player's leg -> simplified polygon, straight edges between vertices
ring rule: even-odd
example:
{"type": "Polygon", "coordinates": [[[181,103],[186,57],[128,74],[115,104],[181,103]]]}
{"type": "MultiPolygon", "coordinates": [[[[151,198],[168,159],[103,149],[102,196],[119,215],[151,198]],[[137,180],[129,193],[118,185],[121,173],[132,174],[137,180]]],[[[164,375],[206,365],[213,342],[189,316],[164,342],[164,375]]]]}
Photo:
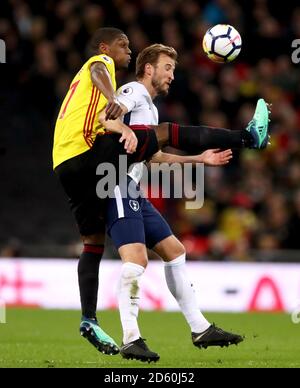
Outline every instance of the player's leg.
{"type": "Polygon", "coordinates": [[[102,232],[99,233],[82,237],[84,243],[84,247],[78,263],[78,278],[82,311],[82,315],[80,327],[80,334],[85,338],[102,353],[111,355],[120,353],[117,343],[100,327],[96,316],[99,282],[99,273],[100,263],[103,255],[104,249],[105,234],[102,232]]]}
{"type": "Polygon", "coordinates": [[[100,263],[103,255],[104,249],[105,235],[100,232],[99,233],[87,236],[82,236],[84,247],[79,259],[78,268],[78,277],[82,311],[82,316],[88,319],[96,320],[97,302],[99,283],[99,273],[100,263]]]}
{"type": "MultiPolygon", "coordinates": [[[[269,138],[269,107],[263,99],[259,99],[253,118],[245,129],[237,131],[233,131],[226,129],[203,126],[184,126],[172,123],[163,123],[157,126],[134,125],[130,127],[135,131],[138,141],[137,152],[132,155],[127,155],[129,164],[149,159],[162,148],[168,145],[186,152],[190,154],[199,154],[202,150],[221,148],[221,149],[238,148],[245,148],[263,149],[267,146],[269,138]]],[[[107,142],[109,146],[104,147],[102,151],[103,157],[107,163],[110,161],[118,168],[118,159],[114,156],[126,153],[119,141],[120,135],[114,134],[104,136],[102,142],[107,142]],[[106,153],[112,148],[115,152],[106,153]]]]}
{"type": "Polygon", "coordinates": [[[243,340],[241,336],[223,331],[210,324],[203,315],[199,308],[195,293],[186,272],[186,252],[184,247],[180,242],[173,234],[169,226],[165,220],[148,200],[144,208],[143,213],[147,246],[155,252],[164,260],[165,266],[165,276],[168,287],[170,291],[178,303],[191,329],[193,344],[198,347],[219,346],[227,346],[231,344],[237,344],[243,340]]]}
{"type": "Polygon", "coordinates": [[[82,310],[82,315],[80,327],[80,331],[81,335],[88,339],[100,352],[107,354],[117,354],[119,349],[115,341],[102,330],[99,325],[96,316],[97,302],[99,282],[99,268],[104,249],[104,235],[105,227],[104,218],[100,218],[104,205],[95,194],[95,168],[88,169],[89,155],[85,154],[64,163],[55,170],[69,199],[69,203],[77,224],[84,243],[83,251],[80,257],[78,265],[78,277],[82,310]]]}
{"type": "Polygon", "coordinates": [[[209,328],[210,324],[205,318],[200,311],[196,299],[194,291],[186,273],[185,266],[186,252],[184,247],[174,235],[170,227],[166,221],[150,202],[146,201],[143,212],[147,247],[159,255],[165,261],[165,276],[168,287],[170,291],[178,303],[182,312],[191,328],[192,332],[202,332],[209,328]]]}
{"type": "Polygon", "coordinates": [[[210,346],[228,346],[234,344],[238,344],[244,340],[241,336],[233,333],[226,332],[209,323],[200,311],[194,291],[186,272],[186,253],[184,247],[175,236],[171,236],[156,245],[153,249],[165,262],[165,275],[167,284],[170,291],[177,301],[191,329],[193,344],[197,347],[202,348],[206,348],[210,346]]]}
{"type": "Polygon", "coordinates": [[[123,341],[120,352],[123,357],[129,359],[136,359],[142,361],[155,362],[159,360],[159,355],[148,348],[141,336],[138,324],[138,319],[140,295],[140,281],[147,265],[148,261],[147,250],[145,244],[145,235],[142,214],[142,203],[141,199],[131,193],[127,193],[127,183],[132,182],[131,178],[128,177],[128,182],[122,183],[115,188],[115,198],[109,199],[107,205],[107,230],[122,259],[122,267],[118,289],[118,299],[120,315],[123,331],[123,341]]]}
{"type": "Polygon", "coordinates": [[[186,270],[186,252],[184,247],[177,239],[174,235],[173,235],[156,244],[153,250],[163,259],[164,263],[165,277],[169,290],[176,300],[191,329],[191,332],[203,332],[209,328],[210,324],[200,311],[193,287],[188,277],[186,270]]]}
{"type": "Polygon", "coordinates": [[[190,154],[198,154],[202,150],[220,148],[224,149],[235,148],[246,148],[263,149],[267,146],[269,138],[268,128],[269,120],[269,106],[261,98],[258,102],[253,118],[245,129],[232,131],[227,129],[207,127],[202,125],[198,126],[185,126],[172,123],[163,123],[158,126],[152,126],[155,130],[160,148],[163,146],[169,145],[173,147],[187,152],[190,154]]]}
{"type": "Polygon", "coordinates": [[[97,320],[96,314],[99,284],[99,270],[104,251],[105,235],[105,223],[95,216],[97,213],[96,207],[92,205],[93,201],[90,195],[91,202],[82,201],[74,213],[76,217],[83,243],[83,250],[80,256],[78,264],[78,277],[82,311],[82,316],[86,319],[97,320]]]}

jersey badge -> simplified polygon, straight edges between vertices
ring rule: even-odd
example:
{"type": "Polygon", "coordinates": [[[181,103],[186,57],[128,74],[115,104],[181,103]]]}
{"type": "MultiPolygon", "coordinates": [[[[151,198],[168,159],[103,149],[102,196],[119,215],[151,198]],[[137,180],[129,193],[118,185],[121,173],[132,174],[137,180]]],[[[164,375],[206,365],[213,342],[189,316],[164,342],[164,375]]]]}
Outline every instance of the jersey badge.
{"type": "Polygon", "coordinates": [[[129,87],[125,88],[127,89],[122,90],[122,94],[126,96],[131,95],[133,92],[133,88],[129,87]]]}

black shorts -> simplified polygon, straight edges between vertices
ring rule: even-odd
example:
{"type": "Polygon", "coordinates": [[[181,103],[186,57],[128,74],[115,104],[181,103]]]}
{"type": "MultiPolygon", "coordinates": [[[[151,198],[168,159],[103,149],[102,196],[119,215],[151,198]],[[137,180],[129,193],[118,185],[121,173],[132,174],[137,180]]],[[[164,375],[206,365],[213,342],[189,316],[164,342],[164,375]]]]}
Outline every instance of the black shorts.
{"type": "Polygon", "coordinates": [[[71,210],[74,215],[81,235],[86,236],[105,231],[105,221],[106,199],[101,199],[97,196],[96,189],[97,184],[102,177],[96,174],[96,170],[99,164],[106,163],[113,164],[117,172],[116,177],[118,177],[119,165],[119,155],[126,155],[128,166],[134,163],[150,159],[154,154],[158,152],[159,148],[155,132],[152,128],[145,126],[130,126],[135,132],[138,139],[138,145],[136,153],[132,155],[127,155],[124,149],[124,144],[119,144],[120,135],[116,134],[108,134],[97,137],[92,148],[86,152],[67,161],[58,166],[55,170],[64,189],[68,197],[71,210]]]}

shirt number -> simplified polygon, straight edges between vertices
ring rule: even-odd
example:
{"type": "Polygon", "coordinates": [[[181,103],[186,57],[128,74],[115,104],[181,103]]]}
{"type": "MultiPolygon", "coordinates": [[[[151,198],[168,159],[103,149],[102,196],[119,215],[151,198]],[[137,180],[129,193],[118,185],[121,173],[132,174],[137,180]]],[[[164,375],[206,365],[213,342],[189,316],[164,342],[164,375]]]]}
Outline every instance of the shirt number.
{"type": "Polygon", "coordinates": [[[71,99],[73,96],[78,85],[80,81],[79,79],[78,81],[77,81],[70,86],[69,93],[71,90],[71,92],[67,101],[62,112],[61,111],[61,116],[60,114],[59,119],[63,119],[65,115],[66,111],[71,99]]]}

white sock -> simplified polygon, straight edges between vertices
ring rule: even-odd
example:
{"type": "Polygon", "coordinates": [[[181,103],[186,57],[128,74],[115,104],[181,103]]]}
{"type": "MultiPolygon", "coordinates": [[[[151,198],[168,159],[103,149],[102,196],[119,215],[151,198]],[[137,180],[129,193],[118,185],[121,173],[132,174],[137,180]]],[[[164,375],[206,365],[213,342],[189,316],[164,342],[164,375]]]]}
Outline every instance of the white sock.
{"type": "Polygon", "coordinates": [[[124,263],[122,266],[121,276],[120,278],[118,290],[118,298],[121,321],[123,329],[123,343],[126,344],[130,342],[134,341],[141,337],[137,321],[139,309],[139,281],[145,270],[144,267],[133,263],[124,263]]]}
{"type": "Polygon", "coordinates": [[[190,326],[192,332],[196,333],[200,333],[206,330],[211,325],[205,318],[199,309],[194,290],[187,276],[185,262],[186,264],[186,256],[185,254],[181,256],[170,262],[165,262],[165,276],[168,287],[170,291],[174,297],[177,301],[187,321],[190,326]]]}

